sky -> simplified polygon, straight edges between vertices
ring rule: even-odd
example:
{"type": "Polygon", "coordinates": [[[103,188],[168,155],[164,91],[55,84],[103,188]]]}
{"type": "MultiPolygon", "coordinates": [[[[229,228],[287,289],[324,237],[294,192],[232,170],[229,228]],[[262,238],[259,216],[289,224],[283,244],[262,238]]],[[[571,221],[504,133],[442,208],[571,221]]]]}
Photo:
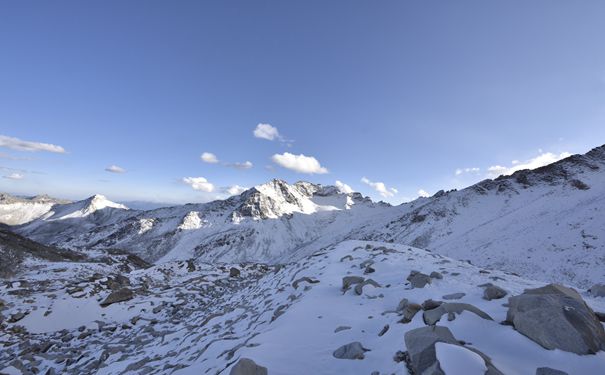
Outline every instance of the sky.
{"type": "Polygon", "coordinates": [[[396,204],[444,189],[461,188],[487,178],[552,162],[573,153],[583,153],[605,142],[605,3],[601,1],[421,1],[118,1],[0,1],[0,191],[23,195],[46,194],[78,200],[99,192],[116,201],[201,202],[222,198],[274,178],[332,184],[396,204]]]}

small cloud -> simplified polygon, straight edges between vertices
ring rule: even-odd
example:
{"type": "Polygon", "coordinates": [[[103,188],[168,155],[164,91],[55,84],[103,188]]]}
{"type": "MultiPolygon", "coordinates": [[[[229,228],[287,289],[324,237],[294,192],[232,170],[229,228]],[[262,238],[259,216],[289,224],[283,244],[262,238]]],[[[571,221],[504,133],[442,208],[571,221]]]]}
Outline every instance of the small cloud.
{"type": "Polygon", "coordinates": [[[475,167],[471,168],[460,168],[455,171],[455,175],[458,176],[464,173],[479,173],[481,168],[475,167]]]}
{"type": "Polygon", "coordinates": [[[286,152],[282,154],[276,154],[272,156],[273,162],[283,167],[300,173],[315,174],[324,174],[329,173],[328,169],[321,166],[319,161],[315,158],[311,156],[306,156],[303,154],[296,155],[286,152]]]}
{"type": "Polygon", "coordinates": [[[353,189],[348,185],[338,180],[336,180],[335,183],[335,185],[341,193],[348,194],[353,192],[353,189]]]}
{"type": "Polygon", "coordinates": [[[259,123],[253,131],[254,137],[268,140],[272,141],[276,139],[281,139],[280,135],[277,128],[272,126],[273,125],[267,124],[259,123]]]}
{"type": "Polygon", "coordinates": [[[420,189],[417,193],[419,197],[423,197],[424,198],[430,197],[430,194],[424,190],[422,189],[420,189]]]}
{"type": "Polygon", "coordinates": [[[23,174],[15,172],[8,175],[3,176],[3,178],[13,180],[20,180],[24,179],[25,176],[23,174]]]}
{"type": "Polygon", "coordinates": [[[60,146],[52,144],[37,142],[28,141],[22,140],[17,138],[0,135],[0,147],[4,147],[15,150],[22,151],[27,151],[32,152],[43,151],[55,153],[64,153],[66,152],[64,148],[60,146]]]}
{"type": "Polygon", "coordinates": [[[215,186],[206,179],[207,178],[201,177],[183,177],[182,182],[188,185],[189,185],[195,190],[207,192],[209,193],[214,191],[215,186]]]}
{"type": "Polygon", "coordinates": [[[387,188],[385,184],[382,182],[373,182],[368,179],[364,176],[360,181],[370,186],[382,196],[386,198],[392,197],[399,192],[398,191],[398,190],[394,188],[387,188]]]}
{"type": "Polygon", "coordinates": [[[226,164],[226,166],[229,166],[237,169],[244,170],[250,169],[253,168],[253,163],[249,161],[246,161],[241,163],[239,162],[238,162],[230,164],[226,164]]]}
{"type": "Polygon", "coordinates": [[[203,162],[213,164],[218,163],[219,161],[215,154],[208,152],[204,152],[200,157],[203,162]]]}
{"type": "Polygon", "coordinates": [[[119,174],[124,173],[127,171],[123,168],[115,165],[111,165],[107,167],[106,166],[105,171],[113,173],[117,173],[119,174]]]}
{"type": "Polygon", "coordinates": [[[548,152],[542,152],[537,156],[524,162],[513,160],[510,167],[498,165],[493,165],[488,168],[488,177],[496,177],[500,175],[510,175],[517,171],[527,169],[534,169],[559,161],[572,155],[568,152],[563,152],[559,154],[548,152]]]}
{"type": "Polygon", "coordinates": [[[247,188],[237,185],[233,185],[225,190],[227,194],[228,194],[231,196],[240,194],[247,190],[247,188]]]}

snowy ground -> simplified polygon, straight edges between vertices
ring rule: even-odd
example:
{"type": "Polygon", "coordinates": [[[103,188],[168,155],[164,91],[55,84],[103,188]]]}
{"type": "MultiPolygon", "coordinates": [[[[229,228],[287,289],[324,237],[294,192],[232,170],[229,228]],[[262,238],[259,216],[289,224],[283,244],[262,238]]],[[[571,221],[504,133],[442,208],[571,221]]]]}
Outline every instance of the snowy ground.
{"type": "MultiPolygon", "coordinates": [[[[507,298],[489,301],[483,299],[482,284],[490,282],[507,290],[510,296],[520,294],[525,289],[545,285],[499,271],[485,270],[423,250],[389,243],[347,241],[296,262],[281,266],[257,264],[234,265],[242,274],[230,275],[230,266],[177,261],[125,273],[119,264],[63,263],[34,264],[17,279],[4,282],[0,288],[0,312],[4,317],[0,326],[0,373],[27,373],[34,368],[43,373],[52,368],[58,373],[82,373],[116,374],[127,373],[226,374],[238,359],[246,357],[267,368],[270,374],[401,374],[407,374],[405,362],[395,362],[396,352],[405,351],[404,332],[424,326],[421,310],[408,324],[398,322],[403,318],[395,311],[402,298],[420,304],[429,299],[443,301],[443,295],[462,292],[466,295],[457,301],[471,304],[489,314],[494,320],[485,320],[470,312],[464,312],[451,322],[444,316],[438,324],[449,328],[457,339],[491,357],[494,365],[505,374],[534,375],[537,367],[547,366],[576,374],[599,374],[605,367],[605,352],[582,356],[557,350],[546,350],[510,327],[499,323],[505,319],[507,298]],[[103,307],[98,305],[111,291],[108,283],[117,273],[126,276],[135,295],[133,299],[103,307]],[[336,359],[332,354],[340,346],[357,341],[368,349],[363,360],[336,359]],[[412,288],[405,279],[413,269],[424,273],[439,272],[444,276],[423,288],[412,288]],[[381,287],[366,285],[358,296],[352,288],[343,293],[341,279],[347,275],[374,279],[381,287]],[[28,313],[20,321],[9,322],[19,312],[28,313]],[[363,274],[368,264],[375,272],[363,274]]],[[[437,354],[448,374],[458,374],[461,363],[478,369],[482,365],[473,355],[447,344],[438,344],[437,354]]],[[[594,311],[605,311],[605,298],[590,298],[584,290],[578,290],[594,311]]]]}

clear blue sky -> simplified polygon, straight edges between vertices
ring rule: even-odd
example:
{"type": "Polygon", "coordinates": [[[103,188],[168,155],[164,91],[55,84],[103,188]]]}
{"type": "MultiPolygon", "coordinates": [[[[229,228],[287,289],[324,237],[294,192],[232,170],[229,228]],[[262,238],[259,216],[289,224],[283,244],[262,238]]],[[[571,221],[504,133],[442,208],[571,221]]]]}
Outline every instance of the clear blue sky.
{"type": "Polygon", "coordinates": [[[61,197],[80,198],[100,192],[115,200],[202,201],[225,195],[224,188],[236,185],[249,187],[274,177],[331,184],[338,180],[367,195],[396,203],[417,197],[419,189],[432,193],[442,188],[462,187],[490,176],[489,167],[522,165],[544,154],[577,153],[605,143],[605,3],[601,1],[298,1],[6,1],[0,3],[0,136],[1,191],[25,194],[48,193],[61,197]],[[330,173],[304,174],[279,166],[271,156],[287,153],[314,157],[330,173]],[[259,122],[273,125],[283,137],[272,141],[254,137],[253,131],[259,122]],[[61,146],[66,152],[26,151],[15,139],[61,146]],[[215,186],[212,192],[193,189],[183,177],[203,177],[215,186]],[[392,196],[383,197],[361,178],[384,183],[392,196]],[[212,164],[200,160],[202,152],[213,152],[221,162],[212,164]],[[250,161],[254,166],[244,171],[224,164],[250,161]],[[104,170],[114,164],[127,172],[113,173],[104,170]]]}

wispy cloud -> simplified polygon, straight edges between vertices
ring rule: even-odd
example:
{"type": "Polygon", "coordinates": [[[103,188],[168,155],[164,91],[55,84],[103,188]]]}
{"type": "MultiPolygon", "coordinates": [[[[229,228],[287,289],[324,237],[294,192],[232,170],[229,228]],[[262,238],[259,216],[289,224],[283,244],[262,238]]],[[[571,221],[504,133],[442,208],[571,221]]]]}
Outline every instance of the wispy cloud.
{"type": "Polygon", "coordinates": [[[425,198],[430,197],[430,194],[426,191],[423,189],[419,189],[417,193],[419,197],[421,197],[425,198]]]}
{"type": "Polygon", "coordinates": [[[480,172],[481,170],[480,168],[476,167],[473,167],[469,168],[462,168],[456,169],[455,174],[457,176],[468,173],[472,173],[476,174],[480,172]]]}
{"type": "Polygon", "coordinates": [[[213,164],[218,163],[219,161],[215,154],[208,152],[203,152],[200,157],[203,162],[213,164]]]}
{"type": "Polygon", "coordinates": [[[224,165],[231,167],[232,167],[236,169],[244,170],[253,168],[253,163],[249,161],[244,161],[246,162],[242,162],[228,163],[224,165]]]}
{"type": "Polygon", "coordinates": [[[20,173],[15,172],[8,175],[3,176],[3,178],[13,180],[20,180],[24,179],[25,176],[24,175],[20,173]]]}
{"type": "Polygon", "coordinates": [[[510,166],[493,165],[488,168],[488,177],[496,177],[500,175],[509,175],[517,171],[527,169],[535,169],[555,162],[570,156],[572,154],[568,152],[564,152],[557,154],[549,152],[541,152],[538,156],[523,162],[517,160],[513,160],[510,166]]]}
{"type": "Polygon", "coordinates": [[[237,185],[233,185],[225,189],[225,191],[228,195],[232,196],[234,195],[238,195],[244,192],[247,188],[237,185]]]}
{"type": "Polygon", "coordinates": [[[273,162],[284,168],[292,170],[300,173],[313,174],[324,174],[329,173],[328,169],[321,166],[320,162],[314,157],[310,156],[306,156],[303,154],[296,155],[286,152],[282,154],[276,154],[272,156],[273,162]]]}
{"type": "Polygon", "coordinates": [[[371,181],[365,177],[361,178],[361,182],[365,183],[376,191],[382,196],[386,198],[392,197],[399,192],[398,191],[398,190],[394,188],[389,188],[382,182],[375,182],[371,181]]]}
{"type": "Polygon", "coordinates": [[[342,182],[338,180],[336,180],[335,183],[335,185],[341,193],[347,194],[353,192],[353,190],[349,185],[342,182]]]}
{"type": "Polygon", "coordinates": [[[190,186],[191,186],[192,189],[209,193],[214,191],[215,188],[213,184],[209,182],[206,178],[202,177],[183,177],[182,182],[190,186]]]}
{"type": "Polygon", "coordinates": [[[126,171],[125,169],[116,165],[111,165],[107,167],[106,166],[105,171],[118,174],[125,173],[126,171]]]}
{"type": "Polygon", "coordinates": [[[0,135],[0,147],[4,147],[15,150],[22,151],[27,151],[32,152],[43,151],[55,153],[64,153],[66,152],[64,148],[60,146],[52,144],[22,140],[17,138],[0,135]]]}

